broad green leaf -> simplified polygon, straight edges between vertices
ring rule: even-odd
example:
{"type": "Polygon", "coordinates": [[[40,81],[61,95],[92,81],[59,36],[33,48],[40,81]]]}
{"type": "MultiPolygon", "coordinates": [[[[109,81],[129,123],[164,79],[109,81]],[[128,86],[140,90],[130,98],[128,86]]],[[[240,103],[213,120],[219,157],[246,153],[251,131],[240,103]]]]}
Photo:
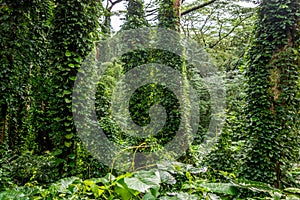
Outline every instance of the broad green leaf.
{"type": "Polygon", "coordinates": [[[136,190],[143,193],[147,191],[148,189],[152,187],[152,185],[149,185],[141,181],[140,179],[134,177],[132,178],[125,178],[125,180],[124,180],[128,187],[129,188],[135,190],[136,190]]]}
{"type": "Polygon", "coordinates": [[[160,176],[158,171],[154,172],[155,171],[139,171],[134,174],[134,177],[126,178],[125,177],[124,181],[127,185],[128,188],[139,191],[143,193],[144,193],[149,190],[148,189],[158,186],[161,182],[160,176]]]}
{"type": "Polygon", "coordinates": [[[134,196],[138,194],[137,192],[128,188],[124,182],[124,179],[122,179],[118,181],[115,186],[114,189],[117,194],[121,196],[121,199],[130,199],[134,196]]]}
{"type": "Polygon", "coordinates": [[[60,193],[68,193],[67,189],[74,181],[79,180],[81,180],[77,177],[67,177],[69,178],[65,178],[60,180],[51,186],[53,189],[60,193]]]}
{"type": "Polygon", "coordinates": [[[64,144],[66,147],[70,147],[72,144],[72,142],[66,142],[65,140],[64,144]]]}
{"type": "Polygon", "coordinates": [[[73,138],[74,134],[73,136],[73,133],[72,133],[65,135],[66,140],[67,139],[69,139],[73,138]]]}
{"type": "Polygon", "coordinates": [[[155,200],[156,199],[152,194],[148,193],[144,195],[142,200],[155,200]]]}
{"type": "Polygon", "coordinates": [[[71,52],[67,50],[65,53],[65,56],[70,57],[71,56],[71,52]]]}
{"type": "Polygon", "coordinates": [[[243,180],[244,181],[239,181],[236,185],[234,182],[234,185],[241,188],[245,188],[256,192],[258,191],[262,192],[266,192],[271,193],[280,191],[278,189],[274,188],[269,185],[265,183],[255,181],[243,180]]]}
{"type": "Polygon", "coordinates": [[[202,183],[201,182],[200,187],[202,187],[206,189],[210,192],[222,194],[226,194],[233,195],[237,194],[237,191],[236,187],[232,186],[234,185],[230,183],[202,183]]]}

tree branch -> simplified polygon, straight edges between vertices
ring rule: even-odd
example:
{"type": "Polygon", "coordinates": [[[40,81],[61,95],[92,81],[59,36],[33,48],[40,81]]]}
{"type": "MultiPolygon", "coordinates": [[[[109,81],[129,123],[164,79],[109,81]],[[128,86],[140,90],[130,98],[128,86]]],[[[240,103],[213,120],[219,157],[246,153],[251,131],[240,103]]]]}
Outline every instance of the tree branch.
{"type": "Polygon", "coordinates": [[[114,2],[113,2],[110,0],[109,0],[111,4],[111,6],[109,8],[110,11],[113,7],[115,5],[118,3],[122,2],[122,0],[117,0],[114,2]]]}
{"type": "Polygon", "coordinates": [[[241,21],[232,28],[228,33],[223,36],[224,37],[219,38],[219,40],[213,44],[209,46],[209,48],[213,48],[224,39],[228,37],[233,31],[247,19],[251,17],[251,15],[248,15],[250,16],[246,16],[243,20],[242,18],[241,21]]]}
{"type": "Polygon", "coordinates": [[[211,0],[207,2],[197,6],[191,8],[187,10],[182,12],[181,15],[182,16],[194,11],[209,5],[215,2],[217,0],[211,0]]]}

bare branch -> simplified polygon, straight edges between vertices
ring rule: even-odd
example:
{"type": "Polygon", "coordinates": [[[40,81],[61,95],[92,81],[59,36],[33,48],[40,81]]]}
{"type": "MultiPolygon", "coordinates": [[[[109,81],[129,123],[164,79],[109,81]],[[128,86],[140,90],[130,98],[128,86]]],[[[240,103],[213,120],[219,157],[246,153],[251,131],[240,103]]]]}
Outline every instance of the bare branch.
{"type": "Polygon", "coordinates": [[[182,16],[194,11],[209,5],[215,2],[217,0],[213,0],[209,1],[200,5],[193,7],[187,10],[182,12],[181,15],[182,16]]]}
{"type": "Polygon", "coordinates": [[[144,5],[145,10],[147,10],[149,8],[153,7],[153,0],[149,0],[151,1],[147,3],[144,5]]]}
{"type": "Polygon", "coordinates": [[[248,17],[247,15],[244,19],[240,19],[242,20],[232,28],[228,33],[223,36],[224,37],[219,38],[219,40],[213,44],[209,46],[209,48],[213,48],[218,44],[224,39],[228,37],[234,30],[246,20],[252,16],[250,14],[248,17]]]}
{"type": "Polygon", "coordinates": [[[150,13],[158,11],[158,8],[153,8],[155,9],[147,10],[146,9],[146,13],[150,13]]]}
{"type": "Polygon", "coordinates": [[[201,32],[205,32],[204,29],[204,27],[209,27],[207,26],[206,25],[208,21],[212,16],[214,13],[215,9],[212,9],[210,13],[205,20],[200,30],[201,32]]]}
{"type": "Polygon", "coordinates": [[[148,13],[144,16],[147,17],[148,17],[155,14],[157,11],[158,10],[154,10],[151,12],[146,12],[148,13]]]}
{"type": "Polygon", "coordinates": [[[111,6],[109,8],[110,11],[113,7],[115,5],[118,3],[122,2],[122,0],[117,0],[113,2],[110,0],[111,4],[111,6]]]}

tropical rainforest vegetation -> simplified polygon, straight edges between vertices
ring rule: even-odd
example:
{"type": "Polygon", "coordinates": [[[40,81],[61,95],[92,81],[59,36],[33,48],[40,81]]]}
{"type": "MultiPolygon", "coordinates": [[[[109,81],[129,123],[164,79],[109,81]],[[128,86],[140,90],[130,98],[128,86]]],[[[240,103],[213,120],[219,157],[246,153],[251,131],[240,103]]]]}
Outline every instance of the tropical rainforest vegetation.
{"type": "Polygon", "coordinates": [[[164,200],[211,199],[300,199],[300,142],[299,111],[300,29],[300,0],[200,0],[196,1],[174,0],[0,0],[0,179],[0,199],[123,199],[164,200]],[[181,37],[161,38],[161,43],[171,42],[173,48],[181,52],[185,51],[182,38],[188,38],[207,52],[209,64],[222,78],[226,91],[224,112],[214,113],[214,105],[210,100],[210,94],[201,77],[193,67],[184,57],[161,49],[136,49],[102,64],[105,70],[96,85],[94,104],[97,120],[108,140],[119,146],[122,151],[130,151],[134,157],[138,153],[157,152],[158,156],[161,151],[174,137],[184,116],[180,112],[180,102],[192,107],[190,101],[180,101],[166,85],[150,84],[138,88],[131,97],[128,106],[130,116],[136,124],[143,127],[151,123],[151,108],[156,102],[166,109],[166,123],[157,134],[139,138],[126,133],[112,118],[112,95],[120,77],[136,67],[144,64],[158,63],[179,71],[185,78],[196,77],[192,83],[197,86],[200,97],[196,103],[201,116],[197,126],[197,133],[191,142],[183,143],[187,148],[178,156],[171,155],[152,166],[137,166],[133,157],[132,165],[120,169],[102,162],[90,150],[79,133],[74,118],[74,112],[80,114],[80,107],[74,106],[74,85],[86,60],[92,63],[96,58],[89,56],[92,51],[98,58],[115,46],[107,46],[99,49],[97,45],[118,35],[142,28],[160,28],[178,33],[181,37]],[[215,142],[209,150],[203,146],[211,121],[216,113],[222,120],[222,127],[215,142]],[[121,17],[123,22],[119,30],[113,29],[115,16],[121,17]],[[115,9],[121,4],[125,5],[125,10],[115,9]]]}

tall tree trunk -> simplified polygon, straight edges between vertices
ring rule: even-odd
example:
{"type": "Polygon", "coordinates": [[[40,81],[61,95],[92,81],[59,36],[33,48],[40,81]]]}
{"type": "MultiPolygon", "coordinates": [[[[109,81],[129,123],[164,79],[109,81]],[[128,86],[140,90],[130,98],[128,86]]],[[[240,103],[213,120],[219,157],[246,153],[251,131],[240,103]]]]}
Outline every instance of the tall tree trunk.
{"type": "MultiPolygon", "coordinates": [[[[183,78],[182,80],[177,80],[179,85],[181,86],[181,97],[184,99],[181,99],[184,105],[179,105],[183,108],[184,112],[180,112],[180,117],[173,119],[173,123],[169,123],[176,128],[179,128],[174,124],[179,123],[175,120],[178,120],[185,125],[184,131],[180,134],[182,138],[186,138],[190,141],[188,130],[191,130],[190,121],[190,116],[191,110],[189,109],[191,105],[188,93],[189,87],[189,83],[187,75],[188,69],[185,60],[179,55],[175,55],[170,52],[164,52],[160,58],[163,64],[166,64],[180,72],[183,78]]],[[[181,5],[181,0],[162,0],[160,6],[158,16],[159,22],[158,26],[162,28],[166,28],[175,31],[180,32],[181,5]]],[[[165,38],[167,39],[160,38],[165,41],[160,41],[160,42],[169,44],[171,46],[175,49],[180,49],[183,53],[185,50],[181,43],[181,37],[179,33],[176,38],[165,38]]],[[[183,144],[179,149],[184,149],[184,153],[179,159],[179,161],[187,163],[191,163],[190,154],[190,150],[185,148],[187,144],[183,144]]],[[[168,102],[174,102],[173,106],[175,111],[176,105],[175,100],[168,102]]],[[[170,136],[166,139],[170,140],[170,136]]]]}
{"type": "Polygon", "coordinates": [[[283,187],[283,180],[286,174],[285,173],[297,159],[297,150],[299,147],[298,133],[299,129],[299,102],[296,97],[299,90],[299,53],[299,11],[299,0],[290,1],[282,0],[265,0],[260,4],[258,19],[256,26],[256,34],[251,48],[248,53],[248,58],[249,62],[247,72],[248,89],[247,90],[247,130],[245,134],[247,138],[245,152],[247,156],[241,170],[241,176],[251,180],[266,182],[278,188],[283,187]]]}
{"type": "Polygon", "coordinates": [[[89,52],[92,46],[92,42],[91,33],[95,33],[97,26],[97,0],[91,0],[72,0],[68,1],[62,0],[56,0],[55,2],[57,6],[54,11],[53,29],[51,35],[51,43],[53,51],[53,57],[52,75],[51,79],[52,83],[52,92],[49,103],[49,110],[47,111],[51,120],[51,131],[50,135],[55,148],[63,152],[58,156],[61,160],[60,169],[61,176],[66,173],[69,175],[75,172],[76,168],[75,152],[76,132],[72,116],[72,92],[75,78],[80,67],[82,61],[89,52]]]}
{"type": "Polygon", "coordinates": [[[158,14],[159,26],[160,27],[168,28],[169,29],[173,30],[180,31],[180,11],[181,1],[179,0],[163,0],[161,1],[160,2],[160,6],[158,14]]]}
{"type": "Polygon", "coordinates": [[[149,26],[148,22],[145,17],[144,5],[142,0],[128,0],[126,17],[125,18],[125,22],[122,27],[122,30],[127,30],[144,27],[149,26]]]}
{"type": "Polygon", "coordinates": [[[31,59],[29,48],[24,48],[25,45],[29,46],[31,45],[27,38],[29,33],[28,26],[29,25],[28,18],[28,11],[27,9],[31,2],[27,1],[17,2],[13,1],[6,1],[0,9],[1,15],[1,26],[0,52],[0,61],[1,69],[0,74],[1,84],[0,99],[2,127],[1,132],[1,140],[5,141],[4,134],[6,130],[5,126],[7,126],[7,136],[10,147],[17,150],[19,149],[18,147],[22,145],[22,140],[27,133],[27,130],[24,126],[23,120],[24,116],[27,111],[25,105],[25,100],[27,97],[26,89],[28,85],[28,75],[29,63],[31,59]],[[26,60],[22,59],[26,56],[26,60]]]}
{"type": "Polygon", "coordinates": [[[181,19],[181,0],[174,0],[174,7],[175,15],[177,19],[177,25],[176,23],[177,31],[181,32],[180,31],[181,19]]]}

